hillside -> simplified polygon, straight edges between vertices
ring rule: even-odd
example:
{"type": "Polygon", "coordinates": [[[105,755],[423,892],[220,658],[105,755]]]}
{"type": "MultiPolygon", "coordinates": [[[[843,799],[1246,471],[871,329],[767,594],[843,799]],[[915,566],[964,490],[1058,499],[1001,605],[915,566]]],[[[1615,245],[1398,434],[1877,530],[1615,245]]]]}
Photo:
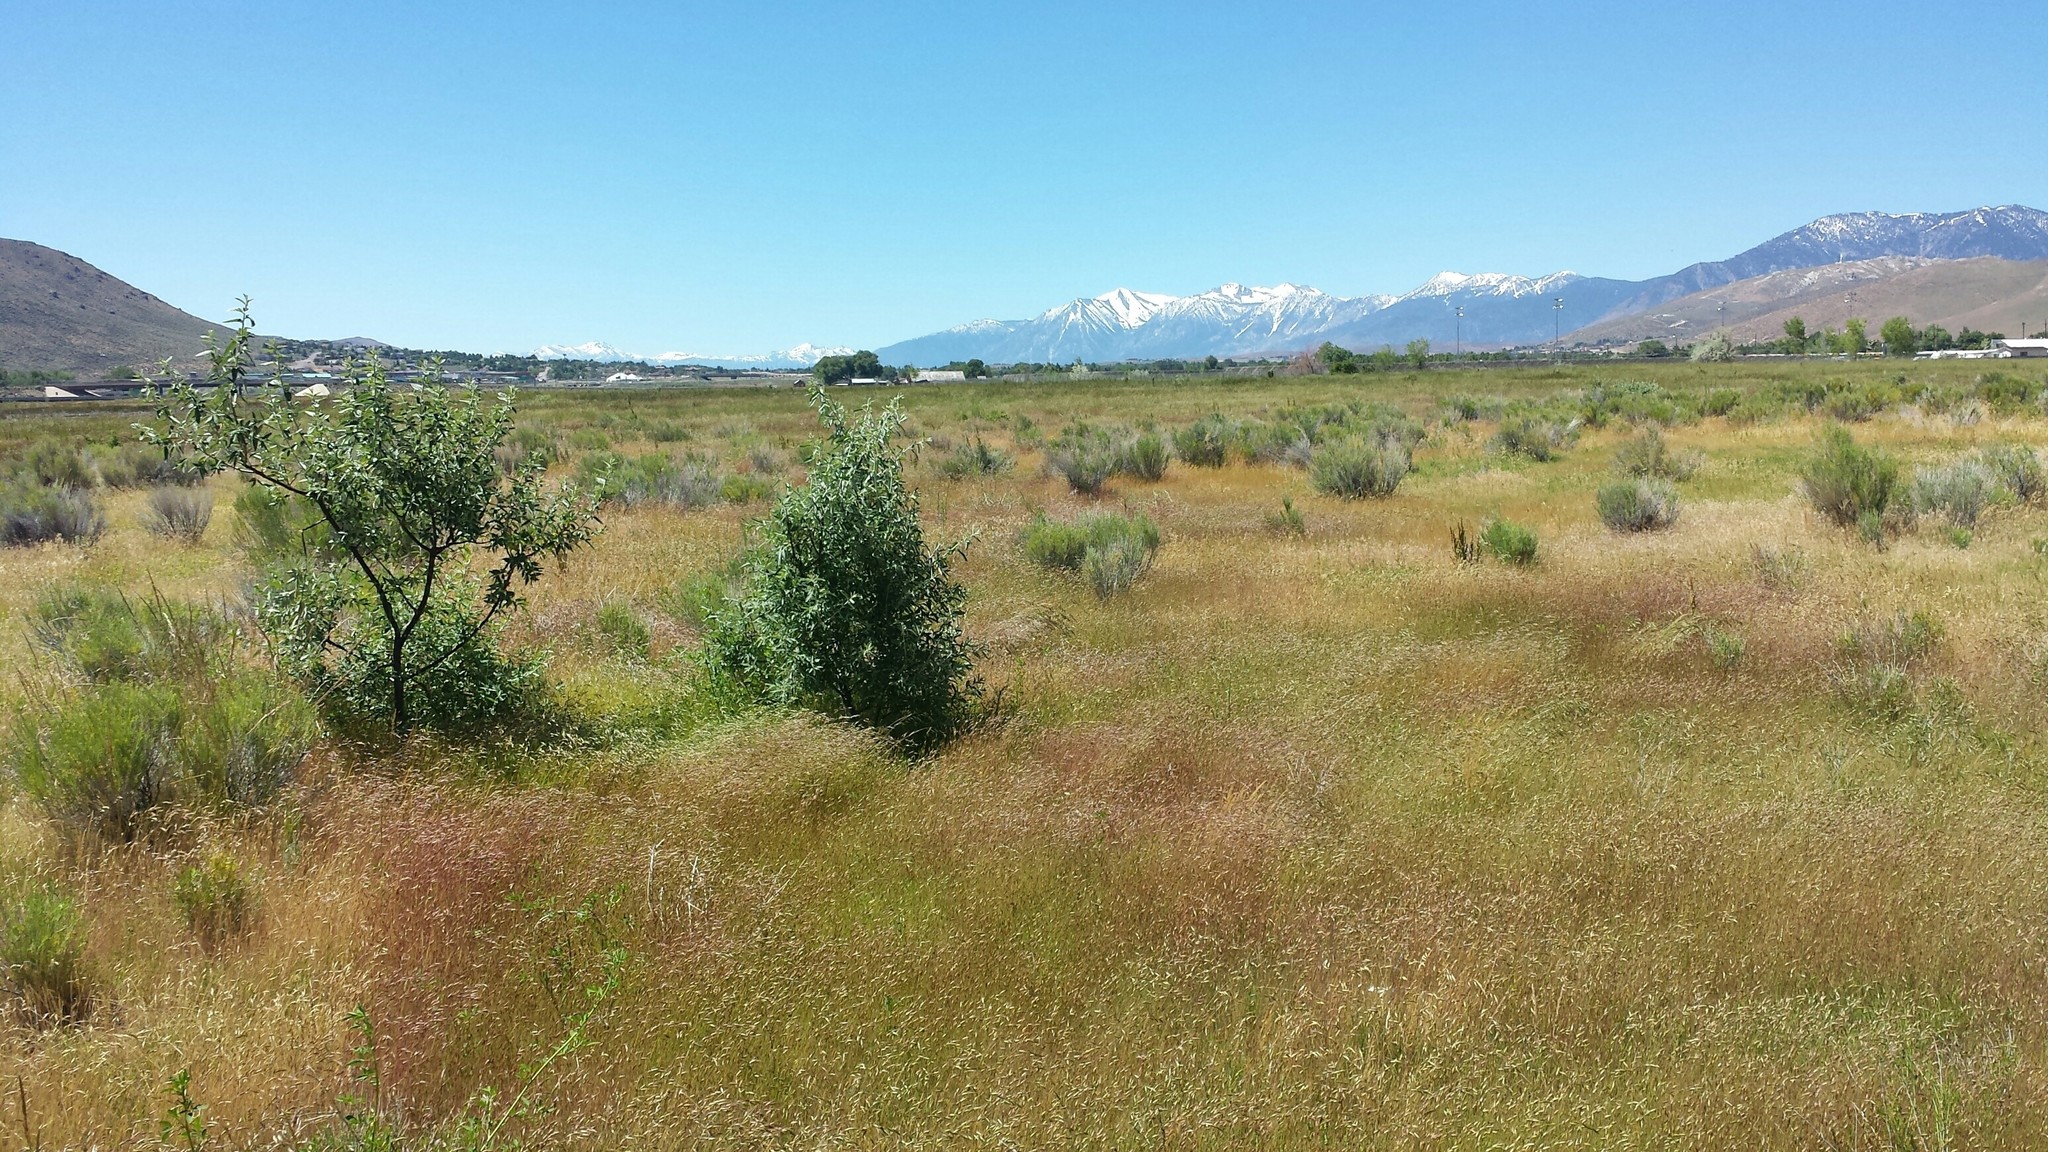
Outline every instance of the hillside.
{"type": "Polygon", "coordinates": [[[2018,335],[2023,326],[2030,332],[2048,320],[2048,260],[2016,261],[1986,257],[1956,260],[1887,257],[1770,273],[1686,295],[1639,314],[1605,321],[1571,332],[1572,340],[1590,342],[1633,342],[1651,338],[1684,341],[1725,324],[1739,342],[1775,339],[1790,316],[1800,316],[1810,328],[1839,327],[1851,316],[1866,319],[1873,330],[1887,317],[1904,315],[1918,325],[1936,323],[1955,331],[1963,326],[2018,335]]]}
{"type": "Polygon", "coordinates": [[[0,366],[9,369],[52,369],[94,377],[122,367],[144,368],[168,356],[186,360],[198,352],[205,332],[222,331],[218,326],[191,315],[71,255],[31,242],[0,239],[0,366]]]}

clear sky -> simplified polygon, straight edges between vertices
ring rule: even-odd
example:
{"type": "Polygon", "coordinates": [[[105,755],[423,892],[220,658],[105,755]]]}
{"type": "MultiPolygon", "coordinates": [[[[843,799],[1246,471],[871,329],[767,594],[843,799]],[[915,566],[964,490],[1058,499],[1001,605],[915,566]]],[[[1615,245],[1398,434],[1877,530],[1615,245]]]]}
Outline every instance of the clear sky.
{"type": "Polygon", "coordinates": [[[0,234],[64,249],[196,313],[219,319],[246,292],[265,331],[492,352],[599,338],[633,353],[764,351],[806,341],[874,347],[978,317],[1016,318],[1117,286],[1186,294],[1227,281],[1310,284],[1340,294],[1405,291],[1440,269],[1643,277],[1730,254],[1829,211],[1953,210],[2006,202],[2048,208],[2048,76],[2038,46],[2042,10],[2032,4],[1256,3],[616,3],[109,3],[0,0],[0,234]]]}

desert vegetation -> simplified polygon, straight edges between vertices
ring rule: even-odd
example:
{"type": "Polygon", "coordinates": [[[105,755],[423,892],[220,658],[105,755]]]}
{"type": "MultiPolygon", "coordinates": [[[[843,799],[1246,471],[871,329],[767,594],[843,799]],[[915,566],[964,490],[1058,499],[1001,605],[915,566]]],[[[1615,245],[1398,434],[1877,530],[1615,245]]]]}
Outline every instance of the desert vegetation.
{"type": "Polygon", "coordinates": [[[1687,362],[1357,373],[1254,379],[980,382],[810,397],[793,390],[347,391],[316,406],[185,396],[147,404],[0,409],[0,907],[8,1141],[26,1147],[580,1148],[637,1147],[2030,1147],[2048,1140],[2048,869],[2048,674],[2037,610],[2048,553],[2040,374],[1954,362],[1687,362]]]}

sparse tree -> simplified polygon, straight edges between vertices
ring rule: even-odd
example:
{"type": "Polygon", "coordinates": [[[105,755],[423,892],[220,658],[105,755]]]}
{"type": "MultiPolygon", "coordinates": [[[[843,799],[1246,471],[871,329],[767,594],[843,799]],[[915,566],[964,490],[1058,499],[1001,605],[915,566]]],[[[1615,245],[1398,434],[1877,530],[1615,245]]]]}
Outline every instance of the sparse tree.
{"type": "Polygon", "coordinates": [[[1421,370],[1427,367],[1430,350],[1430,342],[1426,339],[1419,338],[1410,341],[1406,346],[1405,357],[1411,367],[1417,370],[1421,370]]]}
{"type": "Polygon", "coordinates": [[[1802,355],[1807,351],[1809,338],[1805,322],[1802,317],[1794,316],[1785,321],[1783,327],[1784,336],[1783,347],[1786,353],[1792,355],[1802,355]]]}
{"type": "Polygon", "coordinates": [[[540,459],[531,457],[506,477],[495,456],[512,428],[513,397],[502,393],[490,404],[473,387],[455,393],[431,377],[413,390],[395,391],[379,363],[352,368],[345,389],[332,400],[302,406],[277,386],[245,404],[234,389],[252,367],[252,326],[245,306],[225,342],[209,350],[209,393],[177,379],[157,402],[156,424],[141,431],[183,465],[207,472],[234,471],[311,509],[333,561],[296,568],[271,593],[259,617],[300,671],[316,675],[352,670],[359,700],[367,689],[382,696],[377,709],[397,733],[415,726],[414,692],[447,663],[473,661],[495,618],[519,602],[522,589],[541,578],[544,560],[557,560],[590,540],[597,528],[592,499],[576,493],[544,490],[540,459]]]}
{"type": "Polygon", "coordinates": [[[1859,318],[1852,318],[1844,322],[1843,347],[1845,352],[1851,355],[1861,354],[1869,348],[1865,321],[1859,318]]]}

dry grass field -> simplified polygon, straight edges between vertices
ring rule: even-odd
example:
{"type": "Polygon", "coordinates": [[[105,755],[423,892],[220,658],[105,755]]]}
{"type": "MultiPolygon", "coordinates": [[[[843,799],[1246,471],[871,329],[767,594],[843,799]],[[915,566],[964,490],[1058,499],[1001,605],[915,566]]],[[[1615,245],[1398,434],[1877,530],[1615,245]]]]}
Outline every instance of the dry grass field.
{"type": "MultiPolygon", "coordinates": [[[[765,501],[607,508],[599,540],[538,586],[509,638],[542,649],[576,734],[538,743],[366,749],[323,737],[280,802],[257,811],[183,814],[127,846],[68,837],[22,794],[0,811],[0,890],[57,890],[78,909],[91,1008],[75,1021],[0,1024],[0,1143],[18,1147],[185,1148],[169,1081],[183,1069],[206,1147],[701,1148],[2015,1148],[2048,1145],[2048,631],[2048,508],[1994,501],[1966,538],[1926,515],[1878,548],[1813,512],[1797,472],[1842,395],[1877,397],[1852,434],[1918,467],[2048,437],[2039,403],[1982,387],[1983,364],[1736,363],[1242,379],[951,385],[906,390],[927,536],[972,541],[960,566],[982,676],[1002,702],[990,722],[917,763],[830,719],[732,707],[705,690],[683,589],[730,562],[765,501]],[[1413,471],[1388,499],[1334,500],[1287,462],[1172,463],[1157,483],[1118,477],[1093,501],[1042,469],[1042,441],[1075,421],[1175,429],[1209,414],[1274,422],[1287,407],[1392,404],[1423,427],[1413,471]],[[1037,511],[1066,516],[1096,504],[1150,515],[1165,539],[1151,570],[1120,596],[1026,562],[1016,541],[1037,511]],[[1701,454],[1671,528],[1617,535],[1594,510],[1617,447],[1661,417],[1671,449],[1701,454]],[[1598,413],[1548,462],[1491,446],[1517,402],[1563,414],[1622,381],[1650,381],[1678,410],[1598,413]],[[254,895],[241,931],[203,939],[173,899],[179,870],[212,855],[233,859],[254,895]],[[1536,563],[1459,562],[1450,533],[1499,516],[1535,529],[1536,563]],[[937,466],[975,437],[1016,458],[1010,471],[947,478],[937,466]],[[1898,643],[1900,613],[1935,622],[1931,644],[1898,643]],[[1301,534],[1272,526],[1285,495],[1304,517],[1301,534]],[[1764,401],[1804,387],[1818,407],[1764,401]]],[[[238,480],[214,477],[217,513],[196,545],[142,531],[140,492],[108,492],[109,532],[95,545],[0,548],[0,694],[17,742],[62,676],[25,624],[40,597],[75,581],[234,607],[250,578],[230,510],[238,480]]],[[[520,422],[564,442],[563,478],[592,452],[694,454],[721,472],[793,482],[818,424],[795,391],[646,391],[522,396],[520,422]]],[[[108,439],[145,412],[31,407],[0,412],[0,453],[39,437],[108,439]]]]}

